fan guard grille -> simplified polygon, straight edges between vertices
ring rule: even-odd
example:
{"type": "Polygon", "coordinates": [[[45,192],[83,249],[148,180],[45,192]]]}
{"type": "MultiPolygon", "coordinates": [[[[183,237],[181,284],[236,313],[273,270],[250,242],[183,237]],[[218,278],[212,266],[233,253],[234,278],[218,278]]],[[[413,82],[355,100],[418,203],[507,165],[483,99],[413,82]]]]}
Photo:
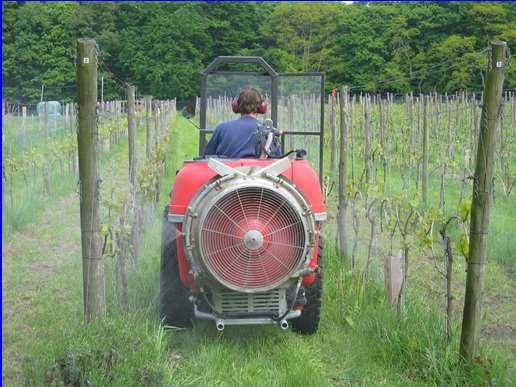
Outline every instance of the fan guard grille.
{"type": "Polygon", "coordinates": [[[284,196],[270,188],[252,186],[235,189],[220,197],[207,210],[199,225],[199,250],[204,266],[218,281],[235,290],[251,290],[270,288],[285,281],[299,265],[305,254],[306,237],[304,223],[299,210],[284,196]]]}

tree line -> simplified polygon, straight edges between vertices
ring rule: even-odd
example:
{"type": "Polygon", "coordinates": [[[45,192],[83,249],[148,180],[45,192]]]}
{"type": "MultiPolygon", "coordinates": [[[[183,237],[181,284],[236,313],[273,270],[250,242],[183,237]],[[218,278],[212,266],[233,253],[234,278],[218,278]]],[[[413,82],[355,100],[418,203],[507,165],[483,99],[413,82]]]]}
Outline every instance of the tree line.
{"type": "MultiPolygon", "coordinates": [[[[490,39],[499,38],[508,42],[510,48],[516,40],[516,7],[509,3],[400,3],[396,4],[356,3],[191,3],[144,3],[32,2],[26,3],[2,2],[3,54],[3,98],[31,104],[40,100],[43,86],[44,99],[71,100],[75,97],[75,38],[94,37],[98,43],[99,77],[104,77],[104,99],[125,98],[124,82],[131,80],[142,94],[150,94],[160,99],[173,98],[186,99],[199,94],[200,75],[204,67],[217,55],[257,55],[263,57],[280,72],[323,71],[327,74],[326,86],[329,90],[345,83],[358,92],[449,92],[482,89],[481,69],[485,68],[485,50],[490,39]]],[[[513,89],[516,85],[516,68],[512,66],[506,75],[506,88],[513,89]]]]}

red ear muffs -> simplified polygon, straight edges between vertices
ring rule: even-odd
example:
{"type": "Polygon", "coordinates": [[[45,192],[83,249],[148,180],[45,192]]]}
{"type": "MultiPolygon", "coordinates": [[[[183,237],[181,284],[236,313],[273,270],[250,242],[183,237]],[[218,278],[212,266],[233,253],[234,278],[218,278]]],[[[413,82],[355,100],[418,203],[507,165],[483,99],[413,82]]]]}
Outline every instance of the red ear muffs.
{"type": "Polygon", "coordinates": [[[235,99],[234,97],[231,104],[232,108],[232,109],[235,114],[240,113],[240,108],[239,104],[238,99],[236,96],[235,99]]]}
{"type": "Polygon", "coordinates": [[[267,112],[267,108],[268,108],[267,104],[265,100],[261,100],[263,101],[261,102],[257,113],[264,114],[267,112]]]}

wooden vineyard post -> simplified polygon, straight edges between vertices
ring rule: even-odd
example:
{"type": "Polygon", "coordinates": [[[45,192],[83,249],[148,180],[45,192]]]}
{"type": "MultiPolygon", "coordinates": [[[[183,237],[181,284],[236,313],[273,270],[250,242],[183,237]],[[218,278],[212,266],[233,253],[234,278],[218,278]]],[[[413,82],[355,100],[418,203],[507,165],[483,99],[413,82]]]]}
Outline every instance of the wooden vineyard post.
{"type": "Polygon", "coordinates": [[[136,142],[136,115],[135,111],[136,107],[135,102],[135,86],[128,86],[127,93],[127,111],[128,121],[129,165],[129,180],[132,205],[133,207],[134,219],[131,230],[131,243],[133,247],[132,255],[134,264],[137,264],[139,256],[139,242],[138,238],[139,230],[139,221],[140,217],[139,213],[139,209],[136,202],[136,185],[137,165],[136,142]]]}
{"type": "Polygon", "coordinates": [[[331,150],[330,165],[332,177],[333,180],[335,177],[335,173],[337,165],[337,140],[336,107],[336,97],[333,92],[329,97],[330,107],[331,107],[330,114],[331,136],[331,150]]]}
{"type": "Polygon", "coordinates": [[[380,128],[380,142],[381,156],[383,172],[383,176],[382,193],[385,193],[386,189],[387,181],[387,167],[386,144],[385,138],[386,128],[387,106],[387,101],[383,102],[380,94],[378,97],[379,114],[380,128]]]}
{"type": "Polygon", "coordinates": [[[348,248],[347,244],[348,238],[347,232],[346,217],[348,203],[347,182],[347,168],[348,146],[348,131],[349,123],[348,119],[349,105],[349,92],[346,87],[342,87],[340,91],[340,149],[339,172],[339,180],[338,189],[339,199],[338,210],[338,226],[339,246],[340,254],[343,260],[347,260],[348,256],[348,248]]]}
{"type": "Polygon", "coordinates": [[[77,43],[78,62],[77,67],[77,80],[79,109],[78,116],[79,120],[78,143],[80,192],[81,243],[82,243],[84,298],[84,310],[86,322],[94,321],[102,317],[105,312],[105,297],[104,266],[101,250],[100,213],[99,139],[96,120],[97,82],[96,42],[92,39],[79,39],[77,43]]]}
{"type": "Polygon", "coordinates": [[[27,141],[28,136],[27,133],[26,122],[27,112],[27,108],[26,106],[22,106],[22,134],[25,142],[26,141],[27,141]]]}
{"type": "Polygon", "coordinates": [[[427,121],[428,101],[428,95],[424,95],[423,98],[423,143],[422,176],[422,200],[424,204],[427,204],[428,198],[428,166],[429,138],[427,121]]]}
{"type": "Polygon", "coordinates": [[[159,101],[155,100],[153,104],[153,113],[152,113],[154,124],[154,130],[153,134],[154,138],[154,149],[157,149],[158,144],[159,140],[159,122],[158,109],[159,101]]]}
{"type": "MultiPolygon", "coordinates": [[[[153,105],[153,109],[154,131],[153,133],[154,137],[154,150],[156,151],[158,148],[159,136],[158,107],[159,101],[155,100],[153,105]]],[[[155,194],[154,201],[156,205],[159,201],[160,195],[160,179],[158,179],[160,178],[156,179],[155,190],[155,194]]]]}
{"type": "Polygon", "coordinates": [[[128,126],[129,159],[129,177],[131,190],[133,190],[135,186],[136,182],[136,146],[135,142],[136,138],[136,130],[135,107],[135,86],[128,86],[127,95],[128,99],[127,104],[128,126]]]}
{"type": "MultiPolygon", "coordinates": [[[[410,156],[411,156],[415,153],[415,139],[413,127],[413,99],[412,94],[406,94],[405,99],[407,107],[407,119],[408,131],[410,156]]],[[[409,161],[409,168],[411,169],[413,168],[412,163],[412,157],[410,157],[409,161]]]]}
{"type": "Polygon", "coordinates": [[[372,122],[371,111],[371,104],[370,97],[367,93],[363,98],[363,122],[364,144],[364,162],[365,184],[367,186],[370,184],[371,180],[372,169],[371,164],[371,141],[370,134],[372,122]]]}
{"type": "Polygon", "coordinates": [[[446,272],[445,276],[446,282],[446,329],[447,339],[450,343],[452,339],[452,323],[453,303],[452,288],[453,266],[453,256],[452,243],[447,231],[448,226],[452,220],[462,221],[460,217],[454,216],[446,221],[442,227],[440,231],[441,236],[443,240],[444,248],[444,252],[446,264],[446,272]]]}
{"type": "Polygon", "coordinates": [[[349,133],[351,160],[351,182],[353,189],[355,186],[355,166],[354,145],[355,141],[354,136],[354,125],[356,101],[356,97],[354,94],[350,99],[350,106],[349,133]]]}
{"type": "Polygon", "coordinates": [[[158,123],[157,128],[158,128],[157,133],[157,137],[156,146],[159,142],[160,137],[161,138],[162,131],[164,124],[163,115],[164,109],[163,111],[164,106],[163,101],[158,101],[158,109],[157,113],[158,123]]]}
{"type": "Polygon", "coordinates": [[[151,116],[150,118],[151,113],[152,105],[151,107],[152,101],[152,96],[146,96],[144,97],[145,105],[146,129],[146,157],[149,158],[151,154],[151,122],[150,124],[151,116]]]}
{"type": "Polygon", "coordinates": [[[70,130],[72,134],[76,131],[76,126],[75,103],[70,103],[69,106],[69,110],[70,126],[70,130]]]}
{"type": "Polygon", "coordinates": [[[460,356],[471,363],[477,351],[479,330],[481,321],[481,302],[484,280],[484,274],[487,251],[488,228],[493,185],[494,157],[497,136],[496,131],[500,116],[504,76],[504,71],[506,63],[507,45],[502,41],[493,41],[490,46],[487,74],[485,78],[484,97],[477,150],[476,164],[473,182],[469,250],[467,268],[466,291],[464,305],[460,346],[460,356]]]}
{"type": "Polygon", "coordinates": [[[102,75],[101,80],[101,113],[103,114],[105,113],[104,98],[104,78],[102,75]]]}
{"type": "Polygon", "coordinates": [[[48,128],[48,102],[44,102],[43,108],[44,106],[43,122],[45,138],[46,138],[48,139],[49,135],[48,128]]]}
{"type": "Polygon", "coordinates": [[[70,121],[69,120],[69,104],[64,104],[63,108],[64,112],[64,129],[65,131],[68,127],[70,121]]]}
{"type": "MultiPolygon", "coordinates": [[[[2,164],[2,227],[4,227],[6,211],[5,200],[5,188],[7,183],[6,168],[5,164],[3,162],[2,164]]],[[[5,107],[6,103],[2,99],[2,125],[4,125],[4,118],[6,111],[5,107]]],[[[8,154],[6,152],[5,146],[4,135],[2,132],[2,154],[4,155],[8,154]]],[[[4,256],[4,248],[3,250],[4,243],[2,243],[2,256],[4,256]]]]}
{"type": "MultiPolygon", "coordinates": [[[[42,171],[44,184],[44,192],[47,196],[50,192],[51,187],[50,176],[50,171],[48,163],[45,163],[42,171]]],[[[43,111],[43,124],[45,139],[46,142],[50,141],[49,139],[48,120],[48,102],[44,102],[43,105],[44,110],[43,111]]]]}

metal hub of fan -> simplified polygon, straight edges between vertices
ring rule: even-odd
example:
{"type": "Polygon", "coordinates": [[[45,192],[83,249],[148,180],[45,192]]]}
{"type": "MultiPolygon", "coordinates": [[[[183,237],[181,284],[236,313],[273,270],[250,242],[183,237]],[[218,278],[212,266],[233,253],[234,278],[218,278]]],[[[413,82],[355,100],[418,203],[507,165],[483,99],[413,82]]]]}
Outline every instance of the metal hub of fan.
{"type": "Polygon", "coordinates": [[[216,181],[205,187],[192,202],[185,224],[185,239],[188,255],[197,274],[206,274],[217,283],[236,291],[251,293],[267,291],[282,284],[306,266],[313,251],[315,228],[313,217],[304,198],[290,183],[281,178],[275,181],[266,177],[258,177],[248,178],[236,176],[234,178],[216,181]]]}
{"type": "Polygon", "coordinates": [[[260,231],[256,230],[250,230],[245,234],[243,239],[245,247],[250,250],[256,250],[260,248],[263,244],[264,238],[263,234],[260,231]]]}

